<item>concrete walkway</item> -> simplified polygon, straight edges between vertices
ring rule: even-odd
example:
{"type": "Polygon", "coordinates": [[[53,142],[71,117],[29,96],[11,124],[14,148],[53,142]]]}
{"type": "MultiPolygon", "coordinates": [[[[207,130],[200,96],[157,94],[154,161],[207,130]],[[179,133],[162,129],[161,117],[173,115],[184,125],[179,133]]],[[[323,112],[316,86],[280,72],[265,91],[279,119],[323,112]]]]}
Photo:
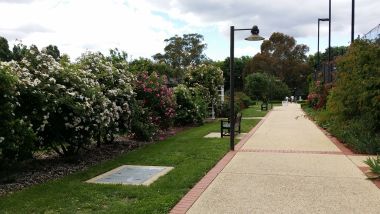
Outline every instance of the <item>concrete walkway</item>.
{"type": "Polygon", "coordinates": [[[303,116],[304,114],[298,104],[290,104],[284,107],[275,107],[269,114],[261,126],[257,130],[235,154],[232,159],[207,187],[187,212],[191,214],[196,213],[310,213],[380,213],[380,191],[371,181],[367,180],[362,172],[349,157],[345,155],[309,120],[303,116]]]}

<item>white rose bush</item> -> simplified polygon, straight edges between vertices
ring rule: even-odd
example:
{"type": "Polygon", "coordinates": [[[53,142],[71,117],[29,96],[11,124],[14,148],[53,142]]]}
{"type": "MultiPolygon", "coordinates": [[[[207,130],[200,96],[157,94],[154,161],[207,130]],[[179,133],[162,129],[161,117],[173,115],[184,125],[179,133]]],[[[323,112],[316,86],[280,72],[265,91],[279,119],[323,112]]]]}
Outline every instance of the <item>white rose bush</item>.
{"type": "Polygon", "coordinates": [[[185,81],[186,85],[179,85],[175,88],[169,87],[166,75],[161,75],[154,71],[150,73],[146,71],[131,73],[126,52],[120,52],[116,49],[110,51],[110,55],[106,56],[99,52],[86,52],[72,63],[67,55],[55,58],[48,54],[46,50],[39,51],[37,47],[33,45],[29,47],[23,46],[23,50],[15,60],[0,63],[0,165],[32,158],[34,153],[38,151],[54,151],[62,157],[75,156],[82,150],[90,146],[113,142],[116,135],[124,135],[139,140],[150,141],[158,139],[161,133],[174,125],[201,124],[207,115],[207,107],[217,96],[216,86],[222,83],[221,71],[209,65],[189,68],[185,81]]]}
{"type": "Polygon", "coordinates": [[[114,134],[127,131],[129,124],[129,117],[131,113],[128,103],[134,93],[130,83],[133,79],[127,71],[113,66],[111,59],[107,59],[98,53],[86,53],[75,63],[63,62],[59,63],[49,55],[40,52],[32,46],[21,61],[1,62],[0,66],[1,76],[1,98],[0,111],[1,116],[0,149],[0,158],[11,160],[19,160],[23,158],[29,158],[31,153],[37,149],[51,149],[63,156],[75,155],[81,149],[94,142],[99,143],[112,141],[114,134]],[[16,128],[22,129],[24,133],[20,133],[16,128]]]}
{"type": "Polygon", "coordinates": [[[17,160],[21,160],[32,157],[32,153],[35,149],[34,145],[35,135],[29,123],[22,118],[15,115],[16,105],[19,105],[17,97],[18,93],[17,88],[18,82],[18,78],[12,71],[10,65],[4,63],[0,63],[0,159],[6,160],[1,162],[0,166],[7,162],[17,160]]]}
{"type": "Polygon", "coordinates": [[[132,83],[135,79],[131,73],[127,71],[128,67],[127,62],[122,60],[115,55],[107,58],[102,53],[91,53],[89,52],[82,55],[77,62],[76,66],[92,74],[98,84],[103,95],[105,95],[107,99],[99,106],[94,109],[99,113],[94,117],[99,121],[105,121],[97,124],[97,143],[113,141],[114,133],[122,132],[123,133],[128,132],[130,125],[129,123],[130,119],[131,111],[130,107],[131,99],[134,98],[134,94],[132,86],[132,83]]]}

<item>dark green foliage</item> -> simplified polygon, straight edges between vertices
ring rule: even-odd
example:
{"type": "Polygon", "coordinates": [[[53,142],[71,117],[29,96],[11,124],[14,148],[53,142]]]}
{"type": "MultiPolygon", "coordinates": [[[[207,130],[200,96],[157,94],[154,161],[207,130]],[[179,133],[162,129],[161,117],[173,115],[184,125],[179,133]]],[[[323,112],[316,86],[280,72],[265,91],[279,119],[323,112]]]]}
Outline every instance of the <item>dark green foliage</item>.
{"type": "Polygon", "coordinates": [[[306,45],[296,43],[296,41],[293,37],[280,33],[274,32],[269,39],[264,41],[261,46],[261,52],[255,55],[247,66],[246,71],[247,71],[246,75],[260,72],[275,76],[278,79],[285,83],[288,87],[292,89],[296,88],[300,95],[306,94],[307,88],[307,78],[312,72],[312,68],[308,66],[306,53],[307,53],[309,49],[306,45]]]}
{"type": "Polygon", "coordinates": [[[264,73],[253,73],[255,74],[248,75],[245,80],[245,91],[250,97],[254,99],[265,100],[272,100],[276,99],[279,100],[283,100],[285,96],[289,96],[290,94],[289,87],[288,89],[287,85],[282,82],[274,77],[264,73]]]}
{"type": "MultiPolygon", "coordinates": [[[[246,75],[246,68],[248,64],[251,59],[251,57],[247,56],[242,56],[242,57],[234,59],[234,68],[235,80],[234,87],[235,85],[235,90],[242,91],[244,87],[244,78],[246,75]]],[[[229,90],[230,88],[230,59],[228,56],[224,61],[220,61],[215,63],[215,65],[219,67],[223,72],[224,82],[224,86],[225,90],[229,90]]]]}
{"type": "Polygon", "coordinates": [[[12,56],[12,54],[10,50],[9,51],[9,46],[8,42],[6,38],[0,36],[0,61],[7,61],[11,60],[12,56]]]}
{"type": "Polygon", "coordinates": [[[131,132],[134,138],[138,140],[149,141],[151,141],[157,137],[159,129],[158,125],[152,122],[151,118],[153,117],[151,115],[152,113],[148,108],[144,106],[143,100],[132,100],[130,106],[133,113],[131,116],[131,125],[130,123],[131,132]]]}
{"type": "Polygon", "coordinates": [[[12,51],[12,59],[16,61],[20,61],[25,57],[28,52],[27,46],[26,46],[21,43],[14,45],[12,51]]]}
{"type": "MultiPolygon", "coordinates": [[[[335,61],[338,57],[343,56],[345,55],[348,49],[348,47],[346,46],[337,46],[335,47],[331,47],[331,57],[332,61],[335,61]]],[[[313,68],[313,69],[317,69],[318,64],[317,53],[314,54],[310,55],[309,55],[307,59],[309,66],[313,68]]],[[[326,50],[324,52],[320,52],[320,66],[328,61],[328,48],[326,48],[326,50]]]]}
{"type": "Polygon", "coordinates": [[[16,75],[11,72],[9,68],[0,65],[0,127],[0,160],[1,162],[0,167],[15,161],[23,160],[32,157],[32,152],[36,149],[35,142],[35,134],[31,128],[30,124],[27,119],[18,117],[15,113],[15,109],[18,104],[17,91],[16,89],[18,80],[16,75]]]}
{"type": "Polygon", "coordinates": [[[175,123],[181,125],[198,124],[203,124],[204,120],[207,115],[207,108],[209,104],[208,99],[204,98],[205,94],[207,95],[208,92],[206,88],[200,85],[197,85],[193,87],[188,87],[185,85],[181,84],[174,88],[177,105],[175,120],[175,123]]]}
{"type": "Polygon", "coordinates": [[[332,128],[339,130],[339,135],[346,140],[349,145],[360,152],[365,152],[375,154],[380,152],[380,59],[380,45],[366,41],[356,40],[349,48],[347,54],[338,61],[338,79],[335,85],[332,89],[328,98],[327,109],[331,114],[332,128]]]}
{"type": "Polygon", "coordinates": [[[59,61],[60,57],[60,52],[57,46],[53,45],[48,45],[50,46],[47,46],[44,50],[45,53],[51,56],[57,61],[59,61]]]}
{"type": "Polygon", "coordinates": [[[370,156],[367,160],[363,161],[370,167],[371,172],[372,172],[380,176],[380,156],[377,156],[377,158],[370,158],[370,156]]]}
{"type": "MultiPolygon", "coordinates": [[[[244,109],[248,108],[249,106],[255,104],[255,102],[248,96],[243,92],[235,92],[234,100],[235,112],[239,112],[244,109]]],[[[230,111],[230,96],[225,96],[225,99],[223,103],[222,104],[219,114],[219,116],[224,117],[229,117],[230,111]]]]}
{"type": "Polygon", "coordinates": [[[153,56],[156,61],[165,63],[169,65],[174,69],[182,69],[190,65],[198,65],[207,59],[203,52],[207,46],[203,41],[203,36],[195,33],[196,34],[185,34],[181,37],[177,35],[168,39],[164,39],[167,44],[164,50],[164,54],[158,53],[153,56]]]}
{"type": "MultiPolygon", "coordinates": [[[[306,108],[307,112],[314,117],[321,126],[328,129],[332,134],[336,136],[351,148],[359,153],[376,154],[380,154],[380,60],[380,45],[368,41],[356,40],[348,49],[347,53],[337,60],[337,67],[338,77],[336,82],[333,86],[327,99],[327,108],[316,111],[306,108]]],[[[318,91],[312,88],[310,92],[318,91]]]]}
{"type": "Polygon", "coordinates": [[[132,60],[129,64],[128,68],[130,72],[136,74],[140,72],[148,72],[148,74],[150,74],[154,72],[160,75],[164,75],[171,79],[178,76],[177,72],[175,72],[179,70],[173,69],[167,64],[163,63],[157,63],[152,61],[152,60],[145,58],[140,58],[138,59],[132,60]]]}

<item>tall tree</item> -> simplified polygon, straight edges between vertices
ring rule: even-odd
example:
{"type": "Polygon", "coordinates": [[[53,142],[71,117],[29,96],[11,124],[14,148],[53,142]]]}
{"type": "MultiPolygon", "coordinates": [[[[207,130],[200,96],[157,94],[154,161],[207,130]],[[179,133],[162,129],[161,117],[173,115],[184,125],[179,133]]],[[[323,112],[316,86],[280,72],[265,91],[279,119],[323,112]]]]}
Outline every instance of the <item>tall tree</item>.
{"type": "Polygon", "coordinates": [[[6,38],[0,36],[0,61],[7,61],[11,60],[11,54],[12,56],[10,49],[9,51],[9,46],[8,42],[6,38]]]}
{"type": "MultiPolygon", "coordinates": [[[[348,49],[348,46],[337,46],[335,47],[331,47],[331,59],[335,61],[339,56],[341,56],[345,55],[348,49]]],[[[327,62],[328,60],[328,48],[326,48],[324,52],[320,54],[320,58],[321,62],[327,62]]]]}
{"type": "Polygon", "coordinates": [[[184,34],[183,37],[176,35],[173,37],[164,40],[167,44],[165,48],[163,54],[159,53],[155,54],[153,57],[156,61],[165,63],[169,65],[174,69],[182,69],[190,65],[196,65],[200,64],[207,59],[203,52],[207,46],[203,41],[204,39],[202,35],[194,33],[196,34],[184,34]]]}
{"type": "MultiPolygon", "coordinates": [[[[235,62],[234,68],[235,80],[235,86],[236,90],[240,91],[243,90],[244,86],[244,75],[246,71],[246,68],[248,64],[251,59],[251,57],[247,56],[243,56],[239,58],[235,58],[234,62],[235,62]]],[[[215,62],[214,65],[218,66],[223,72],[224,82],[224,86],[225,90],[229,90],[230,86],[230,70],[229,66],[230,62],[230,58],[228,57],[223,61],[215,62]]]]}
{"type": "Polygon", "coordinates": [[[160,75],[165,75],[169,78],[169,82],[173,76],[177,76],[174,70],[168,65],[164,63],[156,63],[149,59],[140,57],[140,58],[132,60],[129,64],[129,71],[133,73],[137,73],[141,72],[146,71],[150,74],[154,72],[155,72],[160,75]]]}
{"type": "Polygon", "coordinates": [[[57,61],[60,59],[60,52],[57,46],[54,45],[50,45],[48,46],[43,50],[47,53],[45,54],[47,54],[51,56],[57,61]]]}
{"type": "Polygon", "coordinates": [[[14,45],[12,51],[12,56],[13,60],[17,61],[21,61],[24,58],[28,51],[27,46],[26,46],[21,43],[17,43],[19,44],[14,45]]]}
{"type": "Polygon", "coordinates": [[[261,48],[261,52],[254,56],[247,67],[247,74],[260,72],[264,72],[277,77],[282,81],[286,83],[292,91],[307,91],[307,77],[312,71],[307,62],[307,58],[306,54],[309,49],[306,45],[300,44],[296,44],[296,41],[293,37],[277,32],[272,34],[270,38],[262,43],[261,48]]]}

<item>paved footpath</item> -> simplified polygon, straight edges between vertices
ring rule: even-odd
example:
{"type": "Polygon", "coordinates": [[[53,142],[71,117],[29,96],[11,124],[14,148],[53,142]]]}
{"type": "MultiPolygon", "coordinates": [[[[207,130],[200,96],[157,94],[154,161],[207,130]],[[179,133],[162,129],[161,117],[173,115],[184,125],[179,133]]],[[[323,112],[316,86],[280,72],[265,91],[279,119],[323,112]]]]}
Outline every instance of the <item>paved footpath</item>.
{"type": "Polygon", "coordinates": [[[283,107],[275,107],[264,120],[262,124],[234,155],[227,165],[219,171],[215,179],[205,188],[200,196],[190,208],[187,213],[287,213],[380,213],[380,190],[375,184],[368,180],[358,167],[363,165],[361,156],[347,156],[312,122],[305,117],[303,112],[298,104],[290,104],[283,107]]]}

